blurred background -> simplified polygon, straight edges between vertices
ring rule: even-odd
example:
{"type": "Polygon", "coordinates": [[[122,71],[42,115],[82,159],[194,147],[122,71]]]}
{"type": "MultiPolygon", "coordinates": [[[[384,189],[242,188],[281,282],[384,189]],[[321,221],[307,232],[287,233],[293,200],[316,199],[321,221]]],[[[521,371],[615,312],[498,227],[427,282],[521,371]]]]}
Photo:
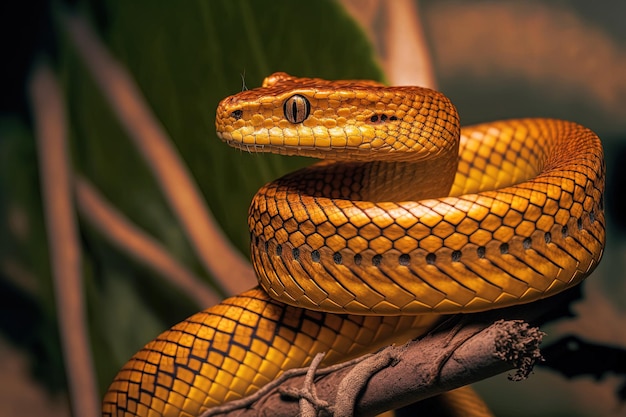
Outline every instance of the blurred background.
{"type": "Polygon", "coordinates": [[[546,345],[570,334],[601,348],[597,370],[570,379],[540,366],[527,381],[512,383],[503,375],[476,385],[497,416],[626,416],[626,353],[626,242],[625,235],[626,145],[626,3],[619,0],[527,0],[394,0],[293,1],[199,0],[185,2],[101,0],[37,1],[0,5],[5,55],[0,119],[0,416],[28,415],[65,416],[82,414],[75,393],[91,385],[99,398],[119,368],[137,349],[168,327],[219,298],[253,285],[244,260],[248,253],[247,208],[254,192],[264,183],[312,161],[239,153],[218,142],[214,132],[214,111],[219,100],[246,87],[253,88],[274,71],[333,79],[350,78],[380,79],[392,84],[418,84],[433,87],[447,94],[457,106],[464,125],[511,117],[555,117],[576,121],[594,130],[604,142],[607,167],[607,245],[602,263],[584,284],[582,300],[572,305],[573,316],[546,326],[546,345]],[[67,366],[72,362],[94,381],[73,388],[67,366]],[[70,337],[82,332],[85,357],[66,353],[70,337]],[[74,248],[75,267],[65,271],[57,259],[66,247],[74,248]],[[70,226],[69,241],[52,237],[65,220],[70,226]],[[215,259],[226,261],[234,276],[225,276],[215,265],[215,259]],[[67,144],[45,136],[56,131],[66,132],[67,144]],[[226,235],[225,240],[210,227],[213,218],[226,235]],[[68,201],[68,207],[55,210],[54,201],[68,201]],[[168,185],[168,179],[180,177],[182,182],[168,185]]]}

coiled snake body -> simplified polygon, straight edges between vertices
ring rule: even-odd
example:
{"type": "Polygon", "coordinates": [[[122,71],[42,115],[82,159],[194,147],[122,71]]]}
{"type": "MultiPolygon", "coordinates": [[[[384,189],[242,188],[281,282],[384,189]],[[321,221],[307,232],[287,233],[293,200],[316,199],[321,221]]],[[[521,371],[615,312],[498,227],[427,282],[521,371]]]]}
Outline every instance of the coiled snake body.
{"type": "Polygon", "coordinates": [[[106,416],[150,415],[193,416],[213,406],[249,395],[287,369],[306,366],[317,352],[327,352],[325,363],[337,362],[424,333],[442,313],[471,312],[528,302],[554,294],[579,283],[594,269],[601,257],[605,238],[603,205],[604,167],[601,143],[593,132],[575,123],[550,119],[521,119],[484,124],[460,129],[456,110],[446,97],[434,91],[415,87],[386,87],[371,81],[330,81],[294,77],[278,72],[267,78],[262,88],[241,92],[222,101],[217,110],[216,124],[219,138],[240,149],[312,156],[331,159],[282,178],[263,187],[253,199],[249,216],[252,258],[261,286],[198,313],[168,330],[137,352],[118,374],[105,396],[103,409],[106,416]]]}

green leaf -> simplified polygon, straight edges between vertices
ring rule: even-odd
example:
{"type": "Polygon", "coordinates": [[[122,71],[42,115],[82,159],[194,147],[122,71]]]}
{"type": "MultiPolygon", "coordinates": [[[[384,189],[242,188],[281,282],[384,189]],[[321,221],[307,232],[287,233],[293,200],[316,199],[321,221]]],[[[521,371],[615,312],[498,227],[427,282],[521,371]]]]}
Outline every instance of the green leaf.
{"type": "MultiPolygon", "coordinates": [[[[335,2],[326,0],[313,2],[204,0],[179,2],[110,0],[102,3],[92,14],[101,35],[113,54],[130,73],[192,173],[217,220],[242,253],[248,254],[247,210],[253,194],[266,182],[311,162],[307,159],[247,154],[229,148],[216,137],[214,124],[215,110],[220,99],[242,90],[244,81],[248,88],[258,87],[264,77],[276,71],[333,79],[348,78],[380,79],[382,74],[373,58],[373,53],[363,33],[335,2]]],[[[197,260],[152,175],[68,41],[63,37],[61,65],[68,102],[74,165],[120,210],[134,222],[162,242],[174,256],[197,273],[210,279],[197,260]]],[[[195,308],[180,293],[109,245],[94,231],[83,225],[82,231],[86,245],[85,267],[90,290],[98,369],[110,379],[110,369],[116,369],[133,353],[155,335],[155,328],[163,329],[190,314],[195,308]]]]}

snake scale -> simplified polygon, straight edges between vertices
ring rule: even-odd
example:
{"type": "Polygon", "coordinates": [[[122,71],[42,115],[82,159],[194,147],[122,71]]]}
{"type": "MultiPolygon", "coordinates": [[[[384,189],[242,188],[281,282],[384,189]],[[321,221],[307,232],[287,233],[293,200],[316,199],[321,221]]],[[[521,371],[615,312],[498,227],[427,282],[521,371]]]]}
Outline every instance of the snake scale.
{"type": "Polygon", "coordinates": [[[262,87],[228,97],[219,104],[216,116],[217,135],[230,145],[251,152],[272,152],[326,159],[268,184],[255,195],[249,213],[252,261],[261,285],[196,314],[161,334],[132,357],[115,378],[104,398],[103,416],[196,416],[211,407],[249,395],[290,368],[307,366],[317,352],[326,352],[325,365],[423,334],[445,313],[472,312],[529,302],[552,295],[579,283],[595,268],[602,255],[605,238],[605,220],[603,211],[604,165],[600,140],[592,131],[575,123],[552,119],[522,119],[487,123],[461,129],[457,113],[450,101],[438,92],[416,87],[386,87],[372,81],[328,81],[276,73],[266,78],[262,87]]]}

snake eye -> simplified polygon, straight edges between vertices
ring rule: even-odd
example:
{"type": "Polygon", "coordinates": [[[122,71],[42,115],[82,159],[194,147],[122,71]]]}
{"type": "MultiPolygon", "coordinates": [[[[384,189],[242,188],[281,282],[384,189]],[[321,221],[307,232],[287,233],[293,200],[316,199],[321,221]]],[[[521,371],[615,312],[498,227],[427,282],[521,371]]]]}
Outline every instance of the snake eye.
{"type": "Polygon", "coordinates": [[[236,110],[231,113],[231,117],[232,117],[236,120],[242,119],[241,118],[243,114],[243,111],[239,109],[237,110],[236,110]]]}
{"type": "Polygon", "coordinates": [[[291,123],[295,124],[303,122],[310,114],[310,103],[307,98],[301,95],[296,94],[287,99],[284,104],[284,114],[286,119],[291,123]]]}

